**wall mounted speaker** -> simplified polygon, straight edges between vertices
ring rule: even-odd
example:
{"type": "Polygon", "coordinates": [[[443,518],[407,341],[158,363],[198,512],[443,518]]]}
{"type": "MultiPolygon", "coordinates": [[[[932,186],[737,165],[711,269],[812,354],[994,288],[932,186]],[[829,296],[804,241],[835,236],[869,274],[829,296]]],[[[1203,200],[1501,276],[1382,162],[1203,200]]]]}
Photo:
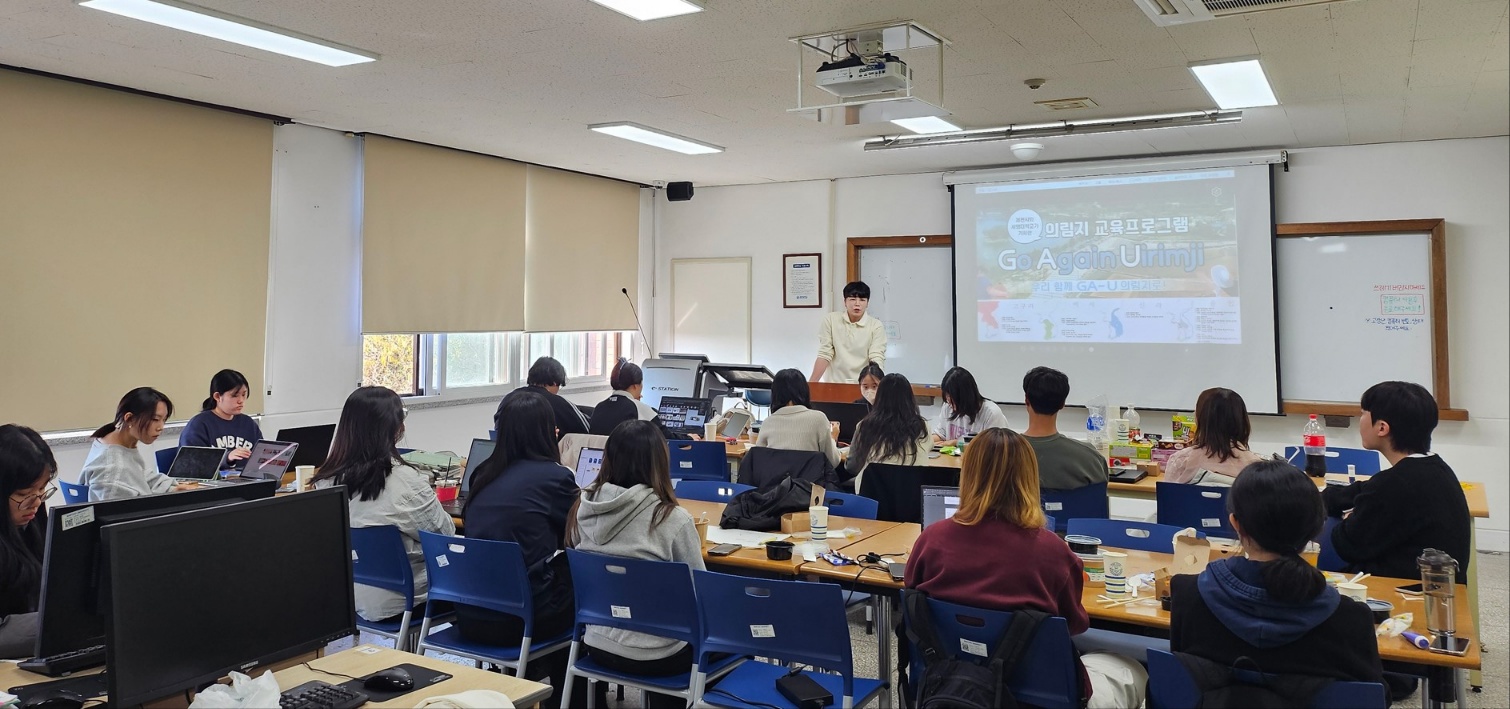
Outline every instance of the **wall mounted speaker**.
{"type": "Polygon", "coordinates": [[[692,199],[694,190],[692,182],[686,181],[681,182],[669,182],[666,187],[667,197],[668,201],[688,201],[692,199]]]}

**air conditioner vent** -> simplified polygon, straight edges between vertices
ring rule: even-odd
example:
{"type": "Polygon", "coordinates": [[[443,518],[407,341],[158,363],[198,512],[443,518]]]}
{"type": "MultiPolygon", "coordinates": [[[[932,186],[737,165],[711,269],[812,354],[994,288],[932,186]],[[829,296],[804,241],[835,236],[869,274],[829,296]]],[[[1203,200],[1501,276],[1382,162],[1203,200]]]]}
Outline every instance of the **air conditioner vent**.
{"type": "Polygon", "coordinates": [[[1342,0],[1134,0],[1135,4],[1158,26],[1168,26],[1208,20],[1240,14],[1346,1],[1342,0]]]}

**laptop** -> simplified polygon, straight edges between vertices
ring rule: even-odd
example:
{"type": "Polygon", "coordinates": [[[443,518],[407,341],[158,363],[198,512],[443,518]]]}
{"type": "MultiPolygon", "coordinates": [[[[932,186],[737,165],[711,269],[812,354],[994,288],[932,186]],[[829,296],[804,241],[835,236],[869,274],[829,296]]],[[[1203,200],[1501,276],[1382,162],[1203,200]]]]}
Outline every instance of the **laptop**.
{"type": "Polygon", "coordinates": [[[846,444],[851,443],[856,426],[865,416],[869,411],[870,407],[864,404],[828,402],[811,402],[810,408],[824,413],[830,421],[839,422],[838,442],[846,444]]]}
{"type": "Polygon", "coordinates": [[[471,480],[479,465],[493,454],[496,444],[496,440],[486,439],[473,439],[470,447],[457,496],[454,500],[441,503],[444,510],[453,516],[460,516],[463,512],[465,504],[470,492],[471,480]]]}
{"type": "Polygon", "coordinates": [[[281,429],[277,435],[277,440],[287,442],[297,443],[298,447],[288,467],[292,468],[307,465],[318,467],[324,463],[332,442],[336,427],[335,423],[323,425],[281,429]]]}
{"type": "Polygon", "coordinates": [[[671,432],[683,434],[702,434],[706,423],[710,421],[713,414],[713,404],[711,399],[667,396],[662,396],[657,412],[663,425],[671,432]]]}
{"type": "Polygon", "coordinates": [[[200,482],[214,479],[225,462],[228,453],[226,449],[216,447],[180,446],[166,475],[178,482],[200,482]]]}
{"type": "Polygon", "coordinates": [[[955,487],[929,486],[922,486],[922,515],[923,527],[926,528],[937,522],[953,517],[959,505],[959,488],[955,487]]]}
{"type": "Polygon", "coordinates": [[[281,481],[282,477],[289,468],[299,447],[298,443],[269,440],[263,439],[254,444],[242,470],[235,474],[225,476],[224,480],[235,482],[247,482],[263,480],[281,481]]]}
{"type": "Polygon", "coordinates": [[[603,455],[603,449],[593,448],[582,448],[578,461],[575,473],[576,481],[580,488],[586,488],[597,480],[602,465],[603,455]]]}

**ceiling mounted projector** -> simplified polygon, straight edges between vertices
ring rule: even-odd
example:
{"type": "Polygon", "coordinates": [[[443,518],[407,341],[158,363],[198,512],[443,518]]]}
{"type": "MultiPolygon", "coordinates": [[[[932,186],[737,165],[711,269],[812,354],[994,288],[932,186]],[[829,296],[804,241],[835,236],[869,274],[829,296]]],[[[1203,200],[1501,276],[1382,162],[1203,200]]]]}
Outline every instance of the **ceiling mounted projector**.
{"type": "Polygon", "coordinates": [[[1038,143],[1019,143],[1009,146],[1012,152],[1017,159],[1026,161],[1035,159],[1040,153],[1044,146],[1038,143]]]}

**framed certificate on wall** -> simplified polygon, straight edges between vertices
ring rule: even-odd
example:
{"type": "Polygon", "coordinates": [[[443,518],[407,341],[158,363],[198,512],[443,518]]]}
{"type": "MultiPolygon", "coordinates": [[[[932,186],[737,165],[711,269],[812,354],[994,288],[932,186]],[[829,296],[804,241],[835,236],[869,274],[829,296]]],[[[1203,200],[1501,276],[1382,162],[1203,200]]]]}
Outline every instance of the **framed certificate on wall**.
{"type": "Polygon", "coordinates": [[[783,287],[785,308],[822,308],[821,254],[815,253],[805,254],[783,254],[783,287]]]}

